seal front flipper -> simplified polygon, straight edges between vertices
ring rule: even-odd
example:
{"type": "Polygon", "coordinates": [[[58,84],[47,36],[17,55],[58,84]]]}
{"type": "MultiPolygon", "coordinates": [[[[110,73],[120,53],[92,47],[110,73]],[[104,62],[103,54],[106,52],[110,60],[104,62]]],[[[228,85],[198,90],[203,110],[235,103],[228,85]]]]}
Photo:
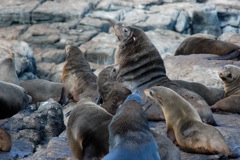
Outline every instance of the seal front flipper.
{"type": "Polygon", "coordinates": [[[212,60],[230,60],[236,58],[240,59],[240,50],[237,50],[231,53],[219,56],[209,57],[205,58],[205,59],[212,60]]]}

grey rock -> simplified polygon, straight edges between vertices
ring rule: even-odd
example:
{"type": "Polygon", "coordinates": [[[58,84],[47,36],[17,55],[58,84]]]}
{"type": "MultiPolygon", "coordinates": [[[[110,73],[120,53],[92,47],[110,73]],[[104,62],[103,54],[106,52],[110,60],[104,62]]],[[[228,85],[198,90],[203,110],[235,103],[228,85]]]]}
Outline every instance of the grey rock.
{"type": "Polygon", "coordinates": [[[238,33],[238,28],[227,25],[228,26],[223,27],[222,30],[224,32],[231,32],[238,33]]]}
{"type": "Polygon", "coordinates": [[[170,56],[164,59],[164,63],[166,68],[167,74],[170,79],[179,79],[188,81],[199,82],[204,84],[207,86],[219,88],[223,88],[223,83],[221,79],[219,78],[218,73],[224,65],[228,64],[232,64],[235,60],[210,60],[204,59],[208,57],[212,57],[215,55],[207,54],[196,55],[192,54],[194,55],[180,56],[170,56]]]}
{"type": "Polygon", "coordinates": [[[0,20],[0,26],[3,27],[9,26],[12,24],[17,24],[15,23],[24,24],[30,24],[31,20],[31,12],[44,0],[18,0],[12,1],[6,0],[2,0],[1,2],[0,11],[1,9],[0,20]]]}
{"type": "Polygon", "coordinates": [[[32,23],[51,22],[64,22],[68,20],[75,19],[81,19],[85,14],[89,12],[95,3],[97,3],[97,1],[90,1],[92,2],[85,1],[71,0],[67,1],[63,0],[56,0],[52,1],[47,1],[45,2],[34,10],[32,16],[32,23]]]}
{"type": "Polygon", "coordinates": [[[33,148],[31,143],[19,140],[16,140],[12,142],[12,147],[10,151],[11,152],[0,152],[0,160],[8,160],[6,159],[11,160],[9,159],[14,160],[21,158],[26,157],[32,154],[34,150],[34,148],[33,148]]]}
{"type": "Polygon", "coordinates": [[[49,48],[49,49],[44,50],[40,53],[38,53],[38,57],[36,59],[37,62],[55,63],[57,64],[60,63],[64,62],[66,57],[65,50],[61,49],[53,49],[49,48]]]}
{"type": "Polygon", "coordinates": [[[65,126],[63,120],[63,115],[61,107],[58,103],[50,99],[41,105],[39,107],[36,111],[32,111],[29,105],[26,109],[25,109],[21,111],[17,114],[8,119],[8,121],[2,124],[1,123],[1,127],[6,128],[6,129],[10,134],[13,140],[19,140],[19,139],[27,142],[31,142],[34,146],[34,147],[39,144],[42,143],[49,141],[52,137],[58,136],[65,128],[65,126]]]}
{"type": "Polygon", "coordinates": [[[224,33],[218,37],[218,41],[219,40],[230,42],[239,46],[240,46],[240,34],[231,32],[228,32],[224,33]]]}
{"type": "Polygon", "coordinates": [[[204,5],[199,5],[198,7],[191,9],[190,8],[191,13],[190,15],[192,23],[192,33],[204,33],[211,34],[217,36],[219,36],[222,32],[220,26],[219,18],[218,17],[217,12],[214,5],[207,6],[203,4],[204,5]]]}
{"type": "Polygon", "coordinates": [[[80,48],[85,55],[87,60],[90,62],[102,64],[110,64],[114,63],[114,59],[119,43],[116,37],[113,33],[113,31],[112,30],[111,34],[107,33],[100,33],[95,37],[91,39],[92,40],[88,42],[81,45],[80,48]]]}
{"type": "Polygon", "coordinates": [[[190,18],[187,12],[185,11],[181,11],[179,14],[179,15],[177,19],[176,26],[175,24],[175,29],[177,32],[184,33],[188,33],[188,30],[190,22],[190,18]]]}
{"type": "Polygon", "coordinates": [[[177,48],[183,40],[189,36],[189,35],[180,34],[176,32],[167,30],[156,29],[158,30],[148,31],[146,33],[147,35],[158,50],[163,59],[164,58],[168,56],[174,55],[175,52],[177,48]]]}

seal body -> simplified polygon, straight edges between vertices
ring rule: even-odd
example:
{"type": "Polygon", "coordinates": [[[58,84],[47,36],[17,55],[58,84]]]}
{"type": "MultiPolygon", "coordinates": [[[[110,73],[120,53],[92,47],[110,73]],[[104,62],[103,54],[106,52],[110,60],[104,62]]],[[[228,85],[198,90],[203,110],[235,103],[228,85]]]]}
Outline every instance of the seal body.
{"type": "Polygon", "coordinates": [[[152,87],[144,91],[147,96],[152,99],[158,104],[162,107],[165,116],[167,133],[169,138],[177,143],[181,149],[187,152],[207,154],[217,154],[227,156],[231,154],[230,150],[225,141],[221,133],[217,129],[210,125],[203,123],[195,108],[188,102],[175,92],[168,88],[160,86],[155,86],[157,87],[152,87]]]}
{"type": "Polygon", "coordinates": [[[0,151],[8,152],[10,151],[12,146],[11,138],[10,134],[5,130],[6,129],[0,128],[0,151]]]}
{"type": "Polygon", "coordinates": [[[28,80],[20,82],[19,85],[24,88],[27,93],[32,97],[32,103],[34,103],[46,101],[51,98],[52,98],[56,101],[59,101],[60,99],[63,87],[61,83],[53,82],[47,80],[41,79],[35,79],[31,80],[28,80]]]}
{"type": "Polygon", "coordinates": [[[6,55],[5,56],[0,58],[0,80],[2,81],[11,83],[19,85],[17,84],[19,84],[19,80],[16,72],[14,58],[14,53],[10,53],[6,55]]]}
{"type": "Polygon", "coordinates": [[[97,90],[97,85],[96,80],[97,78],[92,71],[89,65],[80,49],[78,47],[74,46],[66,45],[65,50],[67,55],[66,62],[63,68],[62,73],[62,81],[64,90],[63,93],[61,100],[62,101],[67,98],[77,102],[82,98],[84,98],[88,97],[92,99],[92,101],[96,101],[97,97],[99,96],[97,90]]]}
{"type": "Polygon", "coordinates": [[[1,89],[0,96],[0,119],[2,119],[7,118],[12,116],[18,112],[22,109],[27,107],[27,105],[31,102],[31,98],[22,87],[19,86],[11,83],[0,81],[0,91],[1,89]]]}
{"type": "Polygon", "coordinates": [[[233,65],[225,65],[221,71],[219,72],[219,76],[222,80],[224,83],[224,85],[225,97],[213,105],[212,104],[211,109],[215,111],[218,110],[228,112],[236,113],[240,114],[240,105],[239,107],[240,101],[240,67],[233,65]]]}
{"type": "Polygon", "coordinates": [[[178,84],[182,87],[186,89],[194,92],[201,96],[208,104],[208,105],[212,105],[216,103],[217,101],[221,100],[224,96],[224,90],[219,88],[209,87],[204,85],[204,84],[196,82],[192,82],[181,80],[174,80],[172,81],[178,84]]]}
{"type": "Polygon", "coordinates": [[[238,51],[240,48],[240,46],[238,46],[232,43],[218,40],[210,38],[204,37],[200,37],[192,36],[186,39],[180,44],[175,53],[175,56],[180,55],[199,54],[213,54],[221,56],[225,56],[229,54],[232,54],[232,56],[227,57],[224,59],[229,59],[238,57],[239,55],[234,51],[238,51]]]}
{"type": "Polygon", "coordinates": [[[108,111],[110,113],[114,115],[115,114],[117,109],[123,102],[131,92],[128,88],[123,85],[123,84],[116,81],[116,71],[115,66],[108,66],[100,72],[97,78],[97,82],[98,90],[100,97],[101,103],[101,107],[102,107],[108,111]]]}
{"type": "Polygon", "coordinates": [[[109,147],[110,151],[102,160],[129,160],[127,159],[136,160],[140,159],[145,160],[156,160],[160,159],[158,148],[157,144],[150,130],[146,116],[142,109],[141,101],[141,97],[136,93],[132,93],[134,94],[129,95],[122,105],[118,109],[111,122],[109,125],[109,147]]]}
{"type": "Polygon", "coordinates": [[[158,85],[168,87],[179,93],[184,98],[189,101],[194,106],[198,108],[199,113],[201,117],[204,122],[209,123],[215,125],[216,123],[212,115],[212,112],[209,106],[203,98],[195,93],[188,90],[171,81],[167,76],[163,60],[160,55],[158,51],[151,41],[144,32],[144,31],[139,28],[129,26],[125,26],[121,24],[118,24],[114,26],[115,33],[120,41],[119,49],[116,58],[116,64],[117,72],[116,81],[122,83],[133,92],[134,90],[138,89],[143,97],[144,101],[144,107],[146,111],[149,120],[164,120],[164,116],[161,108],[156,105],[152,100],[144,96],[143,90],[150,87],[158,85]]]}
{"type": "Polygon", "coordinates": [[[108,153],[109,149],[108,136],[109,136],[108,131],[108,125],[112,119],[112,115],[105,110],[88,99],[81,99],[71,113],[67,125],[67,135],[69,142],[70,147],[74,157],[80,160],[96,159],[100,159],[108,153]]]}

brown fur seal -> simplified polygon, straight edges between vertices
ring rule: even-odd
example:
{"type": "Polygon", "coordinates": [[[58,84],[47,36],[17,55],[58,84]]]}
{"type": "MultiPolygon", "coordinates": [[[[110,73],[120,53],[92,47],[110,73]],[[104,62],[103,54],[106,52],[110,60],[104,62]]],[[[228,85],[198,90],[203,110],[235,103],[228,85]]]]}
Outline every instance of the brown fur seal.
{"type": "Polygon", "coordinates": [[[19,85],[24,88],[27,93],[32,97],[32,103],[34,103],[46,101],[51,98],[52,98],[56,101],[59,101],[61,96],[62,88],[63,88],[61,83],[53,82],[47,80],[41,79],[35,79],[31,80],[21,81],[19,85]]]}
{"type": "Polygon", "coordinates": [[[7,118],[12,116],[22,109],[27,107],[30,101],[31,103],[31,98],[22,87],[19,86],[11,83],[0,81],[0,91],[1,89],[0,96],[0,105],[1,103],[0,112],[0,119],[2,119],[7,118]]]}
{"type": "Polygon", "coordinates": [[[17,84],[19,84],[19,80],[17,75],[16,72],[14,58],[14,53],[10,52],[12,53],[8,53],[10,54],[3,56],[5,57],[1,57],[0,62],[0,80],[3,81],[15,84],[19,85],[17,84]]]}
{"type": "Polygon", "coordinates": [[[158,51],[151,41],[144,32],[144,31],[139,28],[129,26],[125,26],[121,24],[118,24],[114,26],[115,33],[120,41],[119,49],[116,57],[117,75],[116,80],[121,83],[122,83],[133,92],[136,89],[140,90],[144,100],[145,100],[144,108],[146,109],[147,116],[149,120],[163,120],[164,116],[161,110],[151,99],[145,97],[143,90],[152,86],[159,85],[171,88],[178,93],[184,98],[189,101],[193,106],[198,108],[198,111],[201,117],[204,122],[212,124],[217,124],[213,118],[212,113],[210,108],[206,102],[201,96],[182,87],[173,82],[167,77],[165,68],[163,60],[160,55],[158,51]]]}
{"type": "Polygon", "coordinates": [[[72,99],[77,102],[78,101],[83,98],[90,97],[91,97],[93,101],[96,101],[97,97],[99,96],[97,90],[97,85],[96,80],[97,78],[91,70],[90,65],[89,65],[80,49],[78,47],[74,46],[67,45],[65,49],[67,57],[66,59],[66,63],[63,68],[62,73],[62,81],[64,89],[63,96],[61,99],[62,102],[67,96],[67,98],[72,99]]]}
{"type": "Polygon", "coordinates": [[[129,159],[134,160],[160,160],[160,157],[157,144],[150,130],[147,118],[142,108],[142,103],[141,105],[142,98],[138,92],[135,92],[130,95],[127,98],[124,102],[118,109],[115,115],[114,115],[108,128],[109,130],[109,153],[102,160],[125,160],[129,159]]]}
{"type": "Polygon", "coordinates": [[[155,86],[157,87],[152,87],[144,91],[147,96],[152,99],[158,104],[162,107],[165,116],[167,133],[169,138],[177,143],[181,149],[187,152],[206,154],[217,154],[225,156],[229,156],[231,154],[230,150],[225,141],[221,133],[214,127],[210,125],[206,124],[202,122],[200,117],[197,112],[192,105],[171,89],[165,87],[159,86],[155,86]]]}
{"type": "Polygon", "coordinates": [[[95,159],[100,159],[107,154],[109,149],[108,136],[109,136],[108,131],[108,125],[112,119],[112,115],[110,114],[104,109],[94,103],[88,99],[81,99],[71,113],[67,125],[67,135],[69,142],[70,147],[74,157],[80,160],[95,159]]]}
{"type": "Polygon", "coordinates": [[[213,54],[221,56],[213,58],[211,57],[208,59],[232,59],[238,57],[240,57],[240,46],[235,45],[235,44],[223,41],[213,39],[204,37],[198,37],[192,36],[186,39],[180,44],[175,53],[175,56],[181,55],[198,54],[213,54]]]}
{"type": "Polygon", "coordinates": [[[240,114],[240,73],[240,67],[233,65],[225,65],[223,69],[219,72],[219,77],[223,80],[224,84],[225,98],[219,101],[212,106],[211,107],[212,110],[217,110],[229,112],[236,113],[240,114]]]}
{"type": "Polygon", "coordinates": [[[172,81],[178,84],[182,87],[189,90],[194,92],[201,96],[208,104],[208,105],[212,105],[216,103],[217,101],[221,100],[224,96],[224,90],[219,88],[209,87],[201,83],[196,82],[192,82],[181,80],[174,80],[172,81]]]}
{"type": "Polygon", "coordinates": [[[10,134],[5,130],[6,129],[0,128],[0,151],[8,152],[10,151],[12,146],[11,138],[10,134]]]}
{"type": "Polygon", "coordinates": [[[131,91],[121,83],[116,82],[116,71],[115,66],[108,66],[100,72],[97,78],[97,82],[98,90],[100,96],[101,102],[101,107],[102,107],[108,111],[110,113],[114,115],[115,114],[118,107],[126,98],[130,93],[131,95],[131,91]]]}
{"type": "Polygon", "coordinates": [[[114,115],[115,114],[117,109],[122,103],[131,92],[129,89],[124,86],[123,85],[122,83],[114,82],[107,82],[103,84],[98,91],[100,95],[100,97],[102,101],[101,107],[103,107],[107,111],[112,114],[114,115]]]}

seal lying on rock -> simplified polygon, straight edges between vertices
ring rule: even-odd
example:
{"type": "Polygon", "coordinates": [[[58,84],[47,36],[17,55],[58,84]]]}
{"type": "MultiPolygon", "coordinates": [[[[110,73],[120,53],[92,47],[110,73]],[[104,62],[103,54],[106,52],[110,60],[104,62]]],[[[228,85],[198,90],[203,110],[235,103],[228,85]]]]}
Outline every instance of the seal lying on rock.
{"type": "Polygon", "coordinates": [[[211,109],[203,98],[197,94],[184,88],[173,82],[167,77],[165,68],[163,60],[160,55],[158,51],[151,41],[144,32],[144,31],[139,28],[129,26],[125,26],[121,24],[118,24],[114,26],[115,33],[120,41],[119,49],[116,58],[117,74],[116,78],[117,82],[123,83],[124,85],[132,91],[138,89],[143,97],[144,101],[144,108],[146,108],[146,113],[149,120],[163,120],[164,116],[160,108],[151,100],[144,95],[143,90],[152,86],[161,85],[172,89],[182,96],[184,98],[190,102],[194,107],[196,107],[203,121],[210,124],[217,125],[213,118],[211,109]]]}
{"type": "Polygon", "coordinates": [[[232,43],[218,40],[205,37],[200,37],[192,36],[186,39],[180,44],[175,53],[175,56],[181,55],[198,54],[212,54],[219,55],[219,57],[211,57],[207,59],[213,59],[217,60],[224,59],[231,59],[235,58],[240,57],[240,46],[238,46],[232,43]]]}
{"type": "Polygon", "coordinates": [[[6,129],[0,128],[0,151],[8,152],[10,151],[12,146],[11,138],[10,134],[5,130],[6,129]]]}
{"type": "Polygon", "coordinates": [[[19,85],[17,84],[19,84],[19,80],[17,75],[16,72],[14,58],[14,52],[13,54],[12,52],[7,55],[4,55],[6,56],[0,58],[0,80],[2,81],[11,83],[19,85]]]}
{"type": "Polygon", "coordinates": [[[109,125],[109,153],[102,160],[129,160],[127,159],[136,160],[140,160],[138,159],[147,160],[156,160],[160,159],[158,148],[157,144],[150,130],[146,116],[142,109],[141,98],[138,93],[134,93],[129,95],[122,105],[118,109],[111,122],[109,125]]]}
{"type": "Polygon", "coordinates": [[[100,159],[108,153],[109,147],[108,138],[109,134],[108,133],[108,125],[112,119],[112,115],[107,112],[106,110],[92,102],[91,100],[87,99],[81,99],[71,113],[67,125],[67,135],[69,142],[70,147],[74,157],[80,160],[93,159],[100,159]]]}
{"type": "Polygon", "coordinates": [[[216,103],[217,101],[221,100],[224,96],[224,90],[219,88],[209,87],[204,85],[204,84],[196,82],[192,82],[181,80],[174,80],[172,81],[178,84],[182,87],[194,92],[201,96],[208,104],[208,105],[212,105],[216,103]]]}
{"type": "Polygon", "coordinates": [[[1,103],[0,112],[0,119],[2,119],[10,117],[17,113],[22,109],[27,107],[27,105],[31,102],[31,98],[22,87],[19,86],[11,83],[0,81],[0,105],[1,103]]]}
{"type": "Polygon", "coordinates": [[[56,101],[59,101],[60,99],[63,87],[61,83],[53,82],[47,80],[41,79],[35,79],[31,80],[21,81],[19,85],[24,88],[27,93],[32,97],[32,103],[34,103],[46,101],[51,98],[52,98],[56,101]]]}
{"type": "Polygon", "coordinates": [[[144,92],[147,96],[155,101],[158,105],[162,107],[166,121],[166,127],[168,136],[171,140],[176,142],[183,151],[195,153],[208,154],[217,154],[225,156],[229,156],[231,154],[230,150],[225,141],[221,133],[214,127],[210,125],[206,124],[202,122],[200,117],[194,107],[174,91],[168,88],[161,86],[156,86],[145,90],[144,92]]]}
{"type": "Polygon", "coordinates": [[[217,110],[229,112],[236,113],[240,114],[240,67],[233,65],[225,65],[223,69],[219,72],[219,77],[223,80],[224,84],[225,98],[219,101],[213,105],[212,104],[211,109],[215,111],[217,110]]]}
{"type": "Polygon", "coordinates": [[[97,91],[97,87],[96,80],[97,78],[92,71],[89,65],[80,49],[78,47],[74,46],[67,45],[65,48],[66,53],[67,57],[66,59],[66,63],[63,68],[62,73],[62,81],[64,89],[61,101],[65,101],[66,98],[72,99],[77,102],[82,98],[91,97],[92,101],[96,101],[99,95],[97,91]]]}

